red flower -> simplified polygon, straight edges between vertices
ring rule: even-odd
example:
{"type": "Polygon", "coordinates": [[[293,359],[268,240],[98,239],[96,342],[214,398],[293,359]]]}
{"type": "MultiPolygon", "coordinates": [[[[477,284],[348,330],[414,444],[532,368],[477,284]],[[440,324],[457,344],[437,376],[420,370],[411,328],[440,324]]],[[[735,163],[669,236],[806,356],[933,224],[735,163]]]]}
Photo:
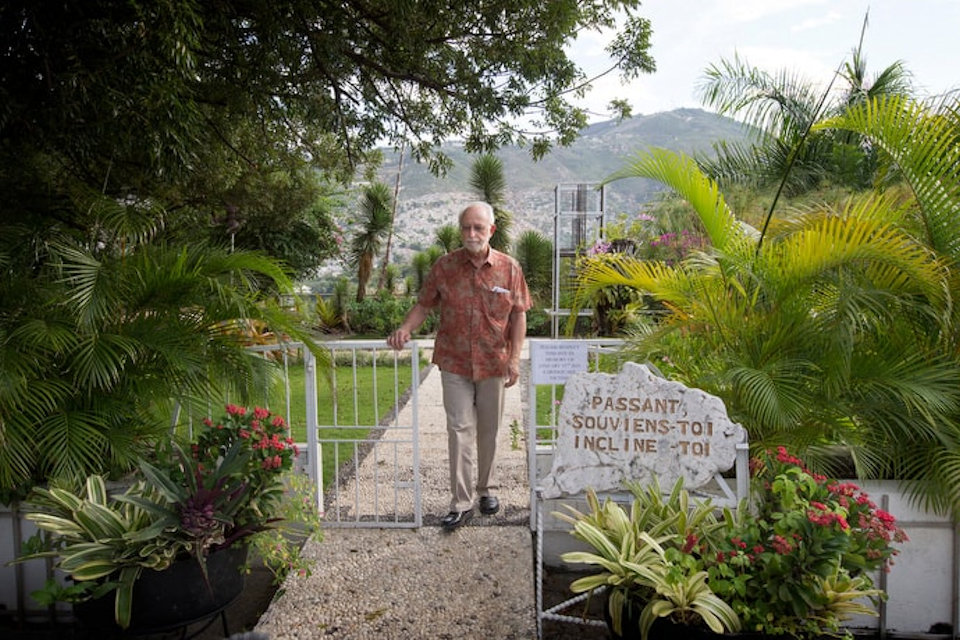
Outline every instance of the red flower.
{"type": "Polygon", "coordinates": [[[771,542],[771,545],[776,553],[783,555],[789,554],[795,547],[786,539],[779,535],[774,535],[771,542]]]}
{"type": "Polygon", "coordinates": [[[237,416],[244,416],[246,413],[246,408],[232,404],[228,404],[226,407],[226,411],[228,415],[237,416]]]}

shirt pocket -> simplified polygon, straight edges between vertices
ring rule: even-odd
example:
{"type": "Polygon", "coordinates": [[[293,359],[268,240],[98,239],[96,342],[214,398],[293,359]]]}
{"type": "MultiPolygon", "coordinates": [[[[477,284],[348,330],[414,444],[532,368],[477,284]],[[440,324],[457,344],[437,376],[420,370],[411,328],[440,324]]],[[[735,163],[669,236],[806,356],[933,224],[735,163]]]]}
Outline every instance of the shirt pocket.
{"type": "Polygon", "coordinates": [[[493,319],[501,322],[505,322],[509,316],[513,306],[513,297],[508,290],[497,287],[482,291],[485,308],[488,316],[493,319]]]}

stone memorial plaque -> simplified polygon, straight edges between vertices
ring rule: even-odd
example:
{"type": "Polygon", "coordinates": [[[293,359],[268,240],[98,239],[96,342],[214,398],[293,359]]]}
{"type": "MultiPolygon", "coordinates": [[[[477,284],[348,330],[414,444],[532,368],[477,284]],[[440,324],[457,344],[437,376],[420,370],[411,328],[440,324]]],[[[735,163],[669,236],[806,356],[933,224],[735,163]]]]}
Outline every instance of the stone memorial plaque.
{"type": "Polygon", "coordinates": [[[730,421],[723,402],[717,397],[655,375],[644,365],[628,362],[617,375],[601,373],[578,373],[568,378],[558,418],[558,437],[551,470],[541,484],[543,495],[547,499],[579,494],[589,487],[599,492],[623,490],[626,480],[648,483],[657,478],[662,488],[669,489],[682,475],[685,487],[696,488],[708,484],[715,474],[733,468],[737,444],[746,440],[743,426],[730,421]]]}

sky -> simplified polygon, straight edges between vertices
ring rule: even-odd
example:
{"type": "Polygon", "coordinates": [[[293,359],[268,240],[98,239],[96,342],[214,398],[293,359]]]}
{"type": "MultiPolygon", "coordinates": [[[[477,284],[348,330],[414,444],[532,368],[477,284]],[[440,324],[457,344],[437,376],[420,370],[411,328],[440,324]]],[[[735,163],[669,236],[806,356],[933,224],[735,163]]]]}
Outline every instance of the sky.
{"type": "MultiPolygon", "coordinates": [[[[615,72],[596,82],[587,98],[580,103],[591,111],[591,122],[611,118],[607,105],[614,98],[625,98],[631,103],[634,116],[686,107],[703,108],[695,90],[708,66],[737,55],[751,65],[772,72],[787,69],[825,88],[841,61],[847,60],[860,39],[864,16],[870,11],[863,47],[868,77],[900,59],[911,73],[919,96],[937,95],[960,88],[960,0],[644,0],[638,13],[651,21],[653,31],[651,53],[658,64],[656,73],[642,75],[625,87],[615,72]]],[[[588,73],[601,71],[610,64],[603,47],[609,36],[593,32],[581,35],[570,52],[588,73]]]]}

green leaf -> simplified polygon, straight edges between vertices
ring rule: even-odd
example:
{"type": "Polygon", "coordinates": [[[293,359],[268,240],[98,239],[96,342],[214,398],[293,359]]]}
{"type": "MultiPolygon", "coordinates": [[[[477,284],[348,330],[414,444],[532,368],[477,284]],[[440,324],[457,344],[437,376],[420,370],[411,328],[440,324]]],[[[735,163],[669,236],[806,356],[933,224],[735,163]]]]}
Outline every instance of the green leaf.
{"type": "Polygon", "coordinates": [[[127,629],[131,621],[133,593],[136,581],[142,572],[142,567],[138,566],[132,567],[124,567],[121,571],[116,591],[115,608],[115,618],[118,625],[123,629],[127,629]]]}

